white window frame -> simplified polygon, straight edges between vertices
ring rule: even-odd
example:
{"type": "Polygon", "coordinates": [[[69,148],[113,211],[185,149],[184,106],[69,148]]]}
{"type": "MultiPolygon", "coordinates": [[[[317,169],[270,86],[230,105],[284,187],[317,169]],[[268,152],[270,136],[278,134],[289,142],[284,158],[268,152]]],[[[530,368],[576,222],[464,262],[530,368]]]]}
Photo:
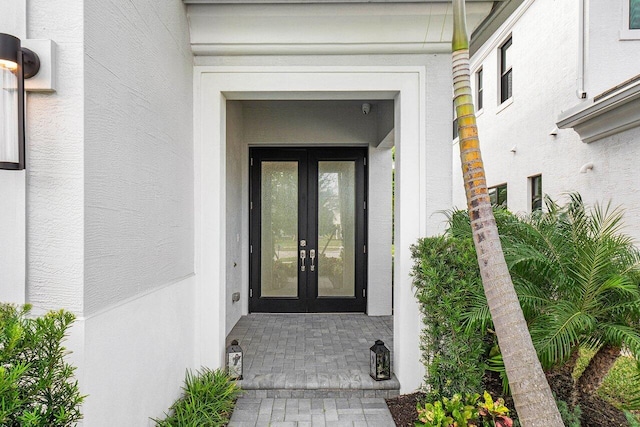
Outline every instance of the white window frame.
{"type": "Polygon", "coordinates": [[[474,90],[477,111],[476,112],[477,115],[481,114],[484,110],[485,100],[484,94],[485,90],[484,77],[484,71],[481,65],[474,73],[474,80],[475,86],[474,90]]]}
{"type": "Polygon", "coordinates": [[[620,31],[619,40],[640,40],[640,29],[630,29],[630,4],[631,0],[622,0],[622,27],[620,31]]]}
{"type": "Polygon", "coordinates": [[[513,39],[512,34],[508,34],[498,46],[498,53],[497,57],[498,63],[498,98],[497,98],[499,106],[505,106],[510,105],[513,101],[514,94],[513,87],[513,63],[508,70],[503,70],[503,50],[507,44],[506,49],[513,48],[513,39]],[[503,100],[503,76],[507,71],[511,73],[511,86],[510,84],[511,93],[509,97],[503,100]]]}
{"type": "Polygon", "coordinates": [[[538,210],[544,210],[544,193],[542,187],[543,183],[542,182],[542,172],[528,177],[528,190],[529,208],[529,212],[534,212],[538,210]],[[538,201],[534,199],[536,191],[534,187],[534,181],[539,178],[540,180],[540,194],[538,195],[540,206],[539,208],[534,208],[534,204],[538,201]]]}

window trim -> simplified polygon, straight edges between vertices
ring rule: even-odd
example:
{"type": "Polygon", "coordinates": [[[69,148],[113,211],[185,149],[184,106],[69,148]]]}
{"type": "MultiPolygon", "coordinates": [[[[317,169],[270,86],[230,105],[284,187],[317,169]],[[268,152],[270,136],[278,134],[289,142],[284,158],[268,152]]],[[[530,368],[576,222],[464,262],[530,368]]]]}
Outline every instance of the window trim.
{"type": "Polygon", "coordinates": [[[500,184],[491,186],[487,188],[490,198],[491,196],[491,190],[496,190],[496,205],[506,209],[507,207],[508,209],[508,184],[509,183],[505,182],[500,184]],[[499,200],[499,189],[504,186],[506,196],[504,201],[503,204],[498,204],[499,200]]]}
{"type": "Polygon", "coordinates": [[[479,67],[475,74],[475,83],[476,103],[477,113],[483,111],[484,101],[483,97],[484,91],[484,86],[483,82],[484,78],[483,67],[479,67]]]}
{"type": "Polygon", "coordinates": [[[539,174],[533,175],[528,177],[529,199],[529,208],[530,212],[542,210],[543,206],[542,176],[540,172],[539,174]],[[536,198],[536,193],[534,185],[536,179],[539,178],[540,182],[539,194],[536,198]],[[540,205],[534,208],[534,204],[538,204],[540,205]]]}
{"type": "Polygon", "coordinates": [[[504,42],[499,45],[498,50],[498,61],[499,79],[498,90],[499,92],[498,97],[499,101],[499,105],[503,104],[513,98],[513,66],[506,70],[504,69],[505,65],[505,54],[509,48],[513,46],[513,39],[511,33],[505,40],[504,42]],[[508,89],[511,89],[509,96],[505,98],[504,97],[505,88],[504,83],[505,77],[508,79],[509,74],[511,77],[511,84],[508,89]]]}
{"type": "Polygon", "coordinates": [[[622,27],[620,31],[619,38],[621,40],[640,40],[640,29],[630,29],[630,4],[631,0],[622,0],[622,27]]]}

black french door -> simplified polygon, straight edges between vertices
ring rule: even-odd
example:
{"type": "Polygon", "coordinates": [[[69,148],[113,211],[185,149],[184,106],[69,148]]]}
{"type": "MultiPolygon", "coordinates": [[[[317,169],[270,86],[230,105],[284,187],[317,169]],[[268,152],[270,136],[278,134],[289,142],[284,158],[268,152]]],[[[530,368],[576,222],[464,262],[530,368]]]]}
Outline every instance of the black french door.
{"type": "Polygon", "coordinates": [[[366,312],[366,227],[365,218],[366,200],[366,148],[251,148],[250,153],[250,312],[366,312]]]}

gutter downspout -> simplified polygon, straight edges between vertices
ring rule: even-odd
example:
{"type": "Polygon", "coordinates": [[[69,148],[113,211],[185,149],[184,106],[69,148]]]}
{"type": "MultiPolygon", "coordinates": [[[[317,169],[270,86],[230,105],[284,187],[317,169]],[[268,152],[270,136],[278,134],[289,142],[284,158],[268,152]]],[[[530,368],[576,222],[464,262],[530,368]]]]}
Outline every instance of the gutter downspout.
{"type": "Polygon", "coordinates": [[[585,72],[585,23],[586,15],[585,6],[586,0],[579,0],[579,30],[577,68],[577,87],[576,94],[579,99],[587,99],[587,94],[585,90],[584,78],[585,72]]]}

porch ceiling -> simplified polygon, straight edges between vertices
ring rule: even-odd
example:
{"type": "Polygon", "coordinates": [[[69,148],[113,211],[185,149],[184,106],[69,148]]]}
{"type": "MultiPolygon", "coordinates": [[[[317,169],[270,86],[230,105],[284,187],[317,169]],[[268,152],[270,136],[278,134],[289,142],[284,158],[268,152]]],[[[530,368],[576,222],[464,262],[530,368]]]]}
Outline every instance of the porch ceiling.
{"type": "MultiPolygon", "coordinates": [[[[277,1],[266,2],[262,0],[183,0],[187,7],[192,49],[195,55],[228,55],[351,54],[436,53],[450,51],[452,20],[450,1],[407,2],[394,0],[363,3],[354,1],[317,0],[277,1]]],[[[490,14],[494,1],[468,1],[467,8],[468,31],[472,31],[490,14]]]]}

